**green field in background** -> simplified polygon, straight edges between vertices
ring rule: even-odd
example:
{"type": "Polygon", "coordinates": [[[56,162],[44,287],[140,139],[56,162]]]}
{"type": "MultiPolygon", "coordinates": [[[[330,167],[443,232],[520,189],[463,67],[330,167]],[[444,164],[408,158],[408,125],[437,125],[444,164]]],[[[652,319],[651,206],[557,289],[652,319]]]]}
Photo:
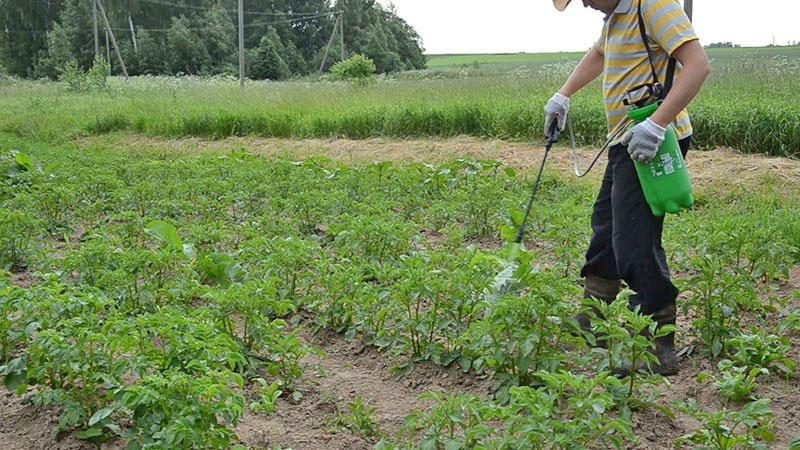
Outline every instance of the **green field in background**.
{"type": "MultiPolygon", "coordinates": [[[[585,52],[557,52],[555,53],[514,53],[492,54],[437,54],[427,55],[428,69],[448,69],[472,66],[504,66],[515,65],[519,66],[538,65],[563,61],[577,61],[585,52]]],[[[715,48],[707,49],[710,58],[728,59],[742,58],[754,56],[780,56],[800,58],[800,45],[791,47],[759,47],[737,48],[715,48]]]]}

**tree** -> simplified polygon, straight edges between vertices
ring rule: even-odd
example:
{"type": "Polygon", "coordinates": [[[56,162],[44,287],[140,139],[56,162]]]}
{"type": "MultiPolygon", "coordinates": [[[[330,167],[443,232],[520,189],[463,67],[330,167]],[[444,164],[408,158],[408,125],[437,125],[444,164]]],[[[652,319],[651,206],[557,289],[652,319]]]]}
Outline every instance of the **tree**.
{"type": "Polygon", "coordinates": [[[263,36],[255,54],[255,59],[252,64],[251,78],[256,79],[282,80],[292,75],[288,65],[283,59],[280,50],[280,41],[275,32],[263,36]]]}
{"type": "MultiPolygon", "coordinates": [[[[362,53],[374,59],[380,72],[422,68],[426,65],[419,36],[392,8],[386,9],[374,0],[337,0],[332,8],[330,0],[246,0],[246,10],[264,14],[246,14],[245,19],[245,47],[247,54],[263,55],[247,63],[262,73],[269,72],[271,80],[306,74],[317,70],[334,27],[334,11],[342,11],[344,20],[346,56],[362,53]]],[[[102,0],[124,57],[133,74],[153,74],[176,73],[209,74],[231,71],[236,61],[237,34],[235,2],[231,0],[172,0],[161,2],[134,0],[102,0]],[[131,22],[136,30],[138,50],[132,47],[131,22]]],[[[54,76],[49,60],[47,31],[53,29],[53,23],[57,23],[79,68],[86,69],[92,66],[94,58],[90,0],[0,0],[0,62],[12,75],[35,76],[37,72],[54,76]]],[[[341,49],[338,37],[333,43],[329,60],[331,64],[338,59],[341,49]]]]}
{"type": "Polygon", "coordinates": [[[374,60],[378,71],[382,73],[410,69],[421,69],[425,67],[425,61],[420,36],[404,20],[398,17],[394,9],[386,9],[373,0],[337,0],[335,8],[344,12],[345,43],[347,48],[354,53],[361,53],[374,60]]]}
{"type": "Polygon", "coordinates": [[[69,43],[69,47],[78,65],[86,70],[94,65],[94,45],[92,29],[91,1],[83,0],[65,0],[63,9],[59,15],[59,19],[69,43]]]}
{"type": "Polygon", "coordinates": [[[184,16],[174,18],[167,34],[168,52],[170,63],[170,67],[173,73],[201,74],[206,70],[210,62],[210,57],[201,37],[195,31],[191,29],[192,24],[188,18],[184,16]]]}
{"type": "Polygon", "coordinates": [[[237,44],[235,40],[237,35],[236,29],[230,17],[224,8],[219,3],[204,15],[204,30],[203,35],[206,48],[212,67],[208,68],[214,72],[218,72],[220,68],[228,64],[232,64],[236,58],[237,52],[237,44]]]}
{"type": "Polygon", "coordinates": [[[139,29],[136,33],[138,46],[137,63],[137,73],[153,75],[167,72],[168,68],[164,56],[166,47],[164,43],[145,29],[139,29]]]}
{"type": "Polygon", "coordinates": [[[47,45],[46,49],[41,50],[34,67],[34,76],[37,78],[47,78],[56,79],[68,63],[74,62],[74,57],[70,47],[71,47],[67,34],[63,27],[57,23],[54,23],[51,30],[47,34],[47,45]]]}
{"type": "Polygon", "coordinates": [[[5,0],[0,0],[0,33],[4,34],[4,38],[0,40],[0,61],[11,74],[21,76],[32,76],[36,59],[47,46],[47,31],[53,22],[58,20],[58,16],[63,6],[63,0],[39,0],[35,1],[5,0]]]}

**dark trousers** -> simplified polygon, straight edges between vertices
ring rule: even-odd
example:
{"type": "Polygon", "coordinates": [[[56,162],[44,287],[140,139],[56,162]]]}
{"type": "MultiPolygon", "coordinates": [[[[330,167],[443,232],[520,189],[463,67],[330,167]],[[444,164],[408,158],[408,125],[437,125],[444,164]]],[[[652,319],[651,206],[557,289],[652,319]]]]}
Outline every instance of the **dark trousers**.
{"type": "MultiPolygon", "coordinates": [[[[641,305],[643,314],[651,314],[675,302],[679,291],[672,282],[662,242],[662,235],[664,218],[655,216],[646,201],[633,163],[624,144],[610,148],[608,165],[605,172],[599,194],[595,203],[591,222],[593,233],[581,276],[592,275],[610,280],[624,280],[636,294],[631,301],[632,306],[641,305]]],[[[681,150],[685,158],[690,145],[691,137],[679,141],[681,150]]]]}

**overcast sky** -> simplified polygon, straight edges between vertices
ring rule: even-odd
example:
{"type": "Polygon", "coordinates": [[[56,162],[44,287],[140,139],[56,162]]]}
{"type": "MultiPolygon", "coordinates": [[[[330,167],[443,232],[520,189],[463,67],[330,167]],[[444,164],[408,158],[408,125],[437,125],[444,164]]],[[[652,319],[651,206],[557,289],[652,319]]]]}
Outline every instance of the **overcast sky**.
{"type": "MultiPolygon", "coordinates": [[[[553,8],[551,0],[393,0],[399,15],[408,21],[421,35],[427,53],[505,53],[524,52],[579,51],[588,49],[597,38],[602,26],[602,13],[583,7],[581,0],[574,0],[565,13],[559,13],[553,8]]],[[[790,41],[800,41],[800,0],[694,0],[695,27],[703,44],[728,40],[746,46],[760,46],[770,44],[774,38],[779,45],[790,41]]],[[[385,5],[391,0],[378,0],[385,5]]]]}

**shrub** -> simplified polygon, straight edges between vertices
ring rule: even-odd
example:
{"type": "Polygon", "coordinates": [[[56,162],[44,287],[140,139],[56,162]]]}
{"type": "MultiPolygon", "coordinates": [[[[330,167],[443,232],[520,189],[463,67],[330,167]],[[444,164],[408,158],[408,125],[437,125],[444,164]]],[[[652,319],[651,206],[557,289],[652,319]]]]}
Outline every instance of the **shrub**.
{"type": "Polygon", "coordinates": [[[87,92],[95,90],[104,90],[108,88],[107,80],[110,75],[110,64],[102,57],[97,57],[94,62],[93,66],[87,71],[81,69],[75,60],[70,60],[58,69],[60,74],[58,79],[66,83],[66,89],[70,92],[87,92]]]}
{"type": "Polygon", "coordinates": [[[374,60],[359,54],[357,54],[349,59],[335,64],[330,71],[332,78],[336,80],[349,81],[363,81],[371,79],[376,71],[376,66],[374,60]]]}

